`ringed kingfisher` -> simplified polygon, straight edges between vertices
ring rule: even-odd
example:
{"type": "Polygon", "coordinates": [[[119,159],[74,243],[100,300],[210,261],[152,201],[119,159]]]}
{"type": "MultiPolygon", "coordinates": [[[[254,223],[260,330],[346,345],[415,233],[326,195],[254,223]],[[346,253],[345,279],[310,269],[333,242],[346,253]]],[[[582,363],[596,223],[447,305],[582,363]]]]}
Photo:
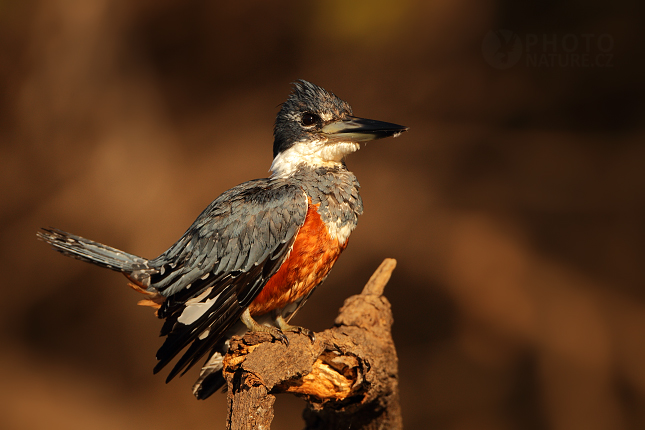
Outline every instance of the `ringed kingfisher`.
{"type": "Polygon", "coordinates": [[[147,259],[53,228],[43,229],[37,235],[63,254],[123,273],[134,289],[146,295],[138,304],[156,307],[156,315],[164,321],[160,336],[167,336],[156,355],[155,374],[186,349],[168,375],[166,383],[180,373],[184,373],[205,356],[206,360],[192,391],[198,399],[205,399],[226,383],[221,371],[230,338],[250,330],[266,332],[288,345],[284,332],[300,332],[313,339],[313,332],[288,323],[327,275],[345,247],[363,209],[357,178],[346,167],[345,156],[358,150],[361,143],[390,136],[397,136],[409,128],[400,125],[355,117],[349,104],[322,88],[304,80],[298,80],[286,102],[281,105],[274,127],[273,159],[270,177],[248,181],[223,193],[202,212],[179,240],[157,258],[147,259]]]}

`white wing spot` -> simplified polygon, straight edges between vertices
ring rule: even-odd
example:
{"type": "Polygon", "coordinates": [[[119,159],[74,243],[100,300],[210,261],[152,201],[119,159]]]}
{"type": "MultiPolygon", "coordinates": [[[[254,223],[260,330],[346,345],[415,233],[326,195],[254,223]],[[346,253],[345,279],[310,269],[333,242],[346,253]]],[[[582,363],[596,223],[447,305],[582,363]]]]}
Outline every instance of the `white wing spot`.
{"type": "MultiPolygon", "coordinates": [[[[197,298],[189,300],[186,307],[176,321],[185,325],[189,325],[195,322],[207,312],[217,299],[220,294],[202,303],[199,302],[195,303],[189,303],[192,301],[197,299],[197,298]]],[[[200,297],[206,293],[205,291],[200,297]]]]}

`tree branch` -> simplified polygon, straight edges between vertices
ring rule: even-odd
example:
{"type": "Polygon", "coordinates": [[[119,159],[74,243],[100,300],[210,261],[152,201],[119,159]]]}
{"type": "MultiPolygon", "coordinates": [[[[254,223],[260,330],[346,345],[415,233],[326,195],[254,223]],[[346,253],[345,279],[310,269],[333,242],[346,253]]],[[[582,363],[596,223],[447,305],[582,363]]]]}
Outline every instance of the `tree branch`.
{"type": "Polygon", "coordinates": [[[249,333],[242,337],[233,337],[228,354],[224,358],[224,372],[228,385],[228,408],[227,429],[269,429],[273,416],[274,393],[291,393],[303,398],[309,403],[303,414],[308,430],[353,428],[351,429],[402,429],[398,390],[398,362],[390,331],[393,320],[389,301],[381,294],[396,265],[395,259],[386,259],[374,273],[360,294],[346,299],[332,328],[317,334],[314,344],[304,334],[288,333],[289,347],[274,341],[270,335],[263,333],[249,333]]]}

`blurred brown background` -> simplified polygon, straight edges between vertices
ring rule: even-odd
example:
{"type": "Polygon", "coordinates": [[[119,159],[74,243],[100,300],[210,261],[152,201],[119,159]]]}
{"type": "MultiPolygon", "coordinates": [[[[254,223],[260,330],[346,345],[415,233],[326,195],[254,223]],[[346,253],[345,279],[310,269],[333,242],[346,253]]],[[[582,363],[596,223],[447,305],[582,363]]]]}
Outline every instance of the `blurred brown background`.
{"type": "MultiPolygon", "coordinates": [[[[357,292],[384,257],[394,257],[400,263],[386,291],[395,315],[394,337],[399,352],[401,400],[407,429],[645,429],[645,120],[643,2],[631,1],[413,1],[241,2],[237,5],[195,0],[1,0],[0,5],[0,261],[2,275],[0,429],[223,429],[226,397],[217,395],[205,402],[195,401],[190,391],[196,372],[166,385],[163,376],[152,376],[160,324],[148,309],[133,305],[139,298],[120,275],[57,255],[34,237],[39,226],[55,226],[150,258],[174,242],[208,203],[226,189],[251,178],[265,177],[271,163],[272,122],[294,79],[304,78],[331,90],[351,104],[357,115],[408,125],[412,130],[398,139],[375,142],[349,158],[348,164],[362,182],[365,213],[335,271],[295,320],[317,331],[330,326],[343,299],[357,292]]],[[[282,395],[277,402],[274,429],[300,428],[303,401],[282,395]]]]}

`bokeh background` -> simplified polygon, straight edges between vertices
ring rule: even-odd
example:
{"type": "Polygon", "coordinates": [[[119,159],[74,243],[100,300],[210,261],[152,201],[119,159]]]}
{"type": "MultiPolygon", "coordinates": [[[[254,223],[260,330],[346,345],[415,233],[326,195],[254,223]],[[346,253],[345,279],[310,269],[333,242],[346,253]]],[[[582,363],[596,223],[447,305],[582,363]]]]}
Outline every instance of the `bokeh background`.
{"type": "MultiPolygon", "coordinates": [[[[399,355],[401,400],[407,429],[645,429],[645,69],[644,3],[635,1],[543,1],[405,0],[230,2],[163,0],[1,0],[0,7],[0,261],[2,310],[0,314],[0,427],[4,429],[208,429],[225,427],[225,396],[217,395],[205,402],[195,401],[190,391],[196,371],[167,385],[152,374],[160,324],[149,309],[134,306],[139,297],[120,275],[57,255],[34,237],[39,226],[55,226],[146,257],[155,257],[173,243],[208,203],[226,189],[246,180],[266,176],[270,165],[273,120],[293,81],[303,77],[332,91],[352,104],[356,115],[408,125],[411,131],[398,138],[374,142],[347,160],[361,182],[365,213],[331,276],[295,320],[318,331],[331,326],[343,299],[357,292],[384,257],[396,258],[399,264],[386,291],[395,311],[393,332],[399,355]]],[[[273,429],[300,428],[303,402],[290,396],[278,396],[273,429]]]]}

